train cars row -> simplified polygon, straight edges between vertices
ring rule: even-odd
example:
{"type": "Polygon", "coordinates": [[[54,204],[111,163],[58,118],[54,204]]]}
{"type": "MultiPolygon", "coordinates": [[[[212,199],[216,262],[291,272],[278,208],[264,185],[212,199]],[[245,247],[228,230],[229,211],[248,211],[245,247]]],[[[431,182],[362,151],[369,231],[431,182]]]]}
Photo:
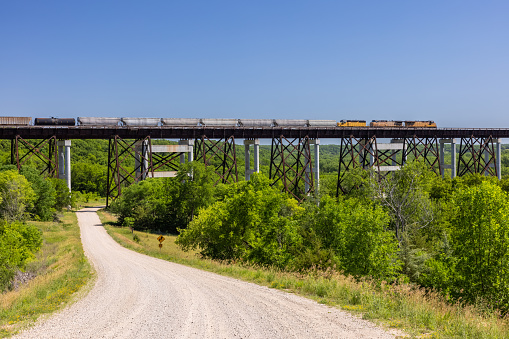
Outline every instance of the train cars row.
{"type": "MultiPolygon", "coordinates": [[[[338,122],[334,120],[290,119],[213,119],[205,118],[201,119],[195,118],[133,118],[125,117],[121,118],[101,117],[78,117],[77,120],[73,118],[35,118],[32,125],[39,126],[78,126],[101,127],[127,126],[140,127],[156,127],[160,126],[175,127],[236,127],[259,128],[297,128],[314,127],[323,128],[346,127],[367,127],[366,120],[342,120],[338,122]]],[[[400,127],[403,128],[437,128],[436,122],[430,121],[402,121],[372,120],[369,127],[386,128],[400,127]]],[[[11,126],[27,126],[31,125],[32,117],[0,117],[0,126],[4,125],[11,126]]]]}

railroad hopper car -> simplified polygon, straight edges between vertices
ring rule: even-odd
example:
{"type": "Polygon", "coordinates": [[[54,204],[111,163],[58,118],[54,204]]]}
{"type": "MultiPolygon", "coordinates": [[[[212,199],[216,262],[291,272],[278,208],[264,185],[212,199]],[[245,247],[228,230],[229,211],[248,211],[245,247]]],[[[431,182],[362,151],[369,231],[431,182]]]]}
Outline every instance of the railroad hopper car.
{"type": "Polygon", "coordinates": [[[132,126],[153,127],[160,126],[161,122],[161,118],[125,118],[125,117],[120,119],[125,126],[132,126]]]}
{"type": "Polygon", "coordinates": [[[265,127],[269,128],[273,126],[273,119],[239,119],[239,126],[246,127],[250,127],[261,128],[265,127]]]}
{"type": "Polygon", "coordinates": [[[78,117],[77,120],[79,125],[82,126],[117,126],[122,125],[121,118],[101,117],[78,117]]]}
{"type": "Polygon", "coordinates": [[[22,126],[26,126],[30,125],[32,118],[30,117],[0,117],[0,125],[22,126]]]}
{"type": "Polygon", "coordinates": [[[161,120],[162,126],[166,126],[185,127],[195,127],[199,125],[200,123],[200,119],[196,118],[162,118],[161,120]]]}
{"type": "Polygon", "coordinates": [[[236,127],[238,123],[238,119],[214,119],[209,118],[205,119],[200,119],[200,122],[202,126],[207,127],[215,127],[219,126],[223,127],[236,127]]]}

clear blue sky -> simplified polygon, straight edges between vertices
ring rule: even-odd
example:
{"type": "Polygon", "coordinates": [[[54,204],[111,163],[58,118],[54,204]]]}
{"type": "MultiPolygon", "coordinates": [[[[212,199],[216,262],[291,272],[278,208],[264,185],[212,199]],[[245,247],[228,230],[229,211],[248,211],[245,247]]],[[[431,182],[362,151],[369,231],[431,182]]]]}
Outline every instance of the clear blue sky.
{"type": "Polygon", "coordinates": [[[371,119],[435,120],[441,127],[509,127],[509,1],[428,0],[372,1],[29,1],[0,1],[0,115],[43,117],[109,116],[255,118],[371,119]]]}

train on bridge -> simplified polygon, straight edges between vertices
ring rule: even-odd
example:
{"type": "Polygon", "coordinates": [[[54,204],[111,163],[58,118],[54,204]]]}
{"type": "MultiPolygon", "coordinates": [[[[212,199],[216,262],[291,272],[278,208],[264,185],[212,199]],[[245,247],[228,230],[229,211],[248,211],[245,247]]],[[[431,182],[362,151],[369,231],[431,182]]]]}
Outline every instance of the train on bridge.
{"type": "MultiPolygon", "coordinates": [[[[237,119],[185,118],[139,118],[125,117],[121,118],[103,117],[54,118],[12,117],[0,117],[0,126],[74,126],[97,127],[120,127],[124,126],[141,127],[186,127],[190,128],[209,127],[236,128],[234,127],[257,128],[304,128],[308,127],[321,128],[354,127],[368,127],[366,120],[323,120],[301,119],[237,119]]],[[[384,128],[437,128],[435,121],[405,121],[383,120],[374,120],[370,122],[369,127],[384,128]]]]}

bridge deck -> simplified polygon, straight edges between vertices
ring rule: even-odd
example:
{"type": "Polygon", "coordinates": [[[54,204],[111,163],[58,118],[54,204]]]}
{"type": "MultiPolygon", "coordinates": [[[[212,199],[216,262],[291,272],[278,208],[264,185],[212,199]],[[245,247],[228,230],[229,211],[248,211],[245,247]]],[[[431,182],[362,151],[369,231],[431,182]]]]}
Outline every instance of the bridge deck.
{"type": "Polygon", "coordinates": [[[107,139],[115,135],[125,138],[141,138],[146,137],[166,139],[191,139],[205,135],[209,138],[222,138],[232,136],[236,138],[256,138],[267,139],[283,135],[290,138],[305,137],[325,139],[330,138],[344,138],[352,136],[362,138],[375,136],[379,138],[400,138],[417,136],[423,138],[463,138],[472,136],[479,137],[509,138],[509,128],[482,128],[476,129],[468,128],[441,128],[437,129],[423,128],[383,128],[361,127],[314,128],[310,127],[302,128],[251,128],[239,127],[233,128],[171,127],[113,127],[63,126],[59,127],[51,126],[30,126],[16,127],[0,126],[0,139],[14,139],[17,135],[27,139],[41,139],[55,136],[59,139],[107,139]]]}

